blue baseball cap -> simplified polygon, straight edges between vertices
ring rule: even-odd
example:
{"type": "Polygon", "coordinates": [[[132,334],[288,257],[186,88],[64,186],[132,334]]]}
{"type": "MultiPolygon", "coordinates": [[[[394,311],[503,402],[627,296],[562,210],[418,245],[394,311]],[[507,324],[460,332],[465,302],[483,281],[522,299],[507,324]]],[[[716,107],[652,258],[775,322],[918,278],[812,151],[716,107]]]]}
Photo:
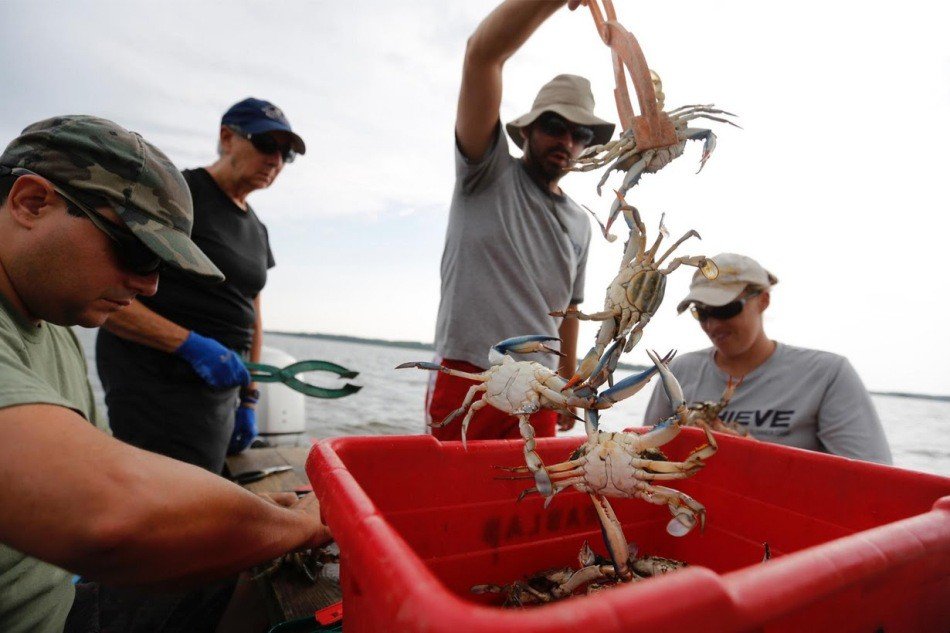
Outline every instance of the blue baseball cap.
{"type": "Polygon", "coordinates": [[[303,139],[292,130],[289,122],[281,109],[267,101],[250,97],[231,106],[223,116],[220,125],[234,126],[246,133],[251,135],[277,131],[282,131],[291,134],[293,150],[300,155],[305,154],[306,148],[303,139]]]}

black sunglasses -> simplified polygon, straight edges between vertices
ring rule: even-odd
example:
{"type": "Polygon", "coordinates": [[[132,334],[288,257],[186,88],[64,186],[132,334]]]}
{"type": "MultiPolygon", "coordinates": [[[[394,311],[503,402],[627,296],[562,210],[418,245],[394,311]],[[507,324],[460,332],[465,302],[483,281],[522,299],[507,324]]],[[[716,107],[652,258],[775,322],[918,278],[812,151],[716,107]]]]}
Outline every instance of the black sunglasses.
{"type": "Polygon", "coordinates": [[[164,262],[159,256],[154,253],[128,228],[108,220],[105,216],[81,203],[54,184],[53,189],[63,197],[67,205],[75,215],[78,212],[89,218],[97,228],[107,235],[113,241],[113,249],[122,268],[137,275],[144,276],[157,272],[161,269],[164,262]]]}
{"type": "Polygon", "coordinates": [[[257,151],[263,154],[270,155],[279,152],[284,163],[292,163],[295,159],[297,154],[291,144],[279,141],[272,135],[268,133],[252,134],[247,133],[239,128],[231,127],[232,130],[239,136],[249,141],[257,151]]]}
{"type": "Polygon", "coordinates": [[[100,213],[79,201],[77,196],[66,191],[60,186],[43,176],[25,168],[13,168],[8,171],[13,176],[28,174],[38,176],[47,180],[55,191],[63,198],[67,206],[75,216],[81,214],[89,218],[97,228],[107,235],[113,241],[113,249],[121,266],[126,270],[135,274],[145,276],[159,271],[163,265],[163,260],[146,246],[128,227],[112,222],[100,213]]]}
{"type": "Polygon", "coordinates": [[[745,297],[736,300],[722,306],[707,306],[700,304],[694,304],[691,308],[691,312],[694,317],[701,322],[713,317],[718,320],[728,320],[738,315],[743,311],[745,303],[750,299],[760,294],[760,292],[755,292],[745,297]]]}
{"type": "Polygon", "coordinates": [[[539,118],[537,122],[541,132],[553,138],[561,138],[564,134],[569,133],[573,141],[586,147],[593,141],[594,135],[594,130],[586,126],[573,124],[558,115],[551,113],[546,113],[539,118]]]}

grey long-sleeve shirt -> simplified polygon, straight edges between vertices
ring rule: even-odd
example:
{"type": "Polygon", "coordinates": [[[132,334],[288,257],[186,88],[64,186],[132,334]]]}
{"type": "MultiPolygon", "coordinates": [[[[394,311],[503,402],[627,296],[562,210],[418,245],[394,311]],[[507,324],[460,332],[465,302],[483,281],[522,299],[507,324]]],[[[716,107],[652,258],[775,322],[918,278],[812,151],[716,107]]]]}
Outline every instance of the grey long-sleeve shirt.
{"type": "MultiPolygon", "coordinates": [[[[767,361],[747,375],[720,416],[725,422],[734,421],[746,427],[756,439],[801,448],[886,464],[892,463],[891,452],[879,418],[860,378],[848,360],[841,355],[778,343],[775,351],[767,361]]],[[[714,347],[677,356],[669,367],[682,385],[687,402],[719,400],[729,377],[713,362],[714,347]]],[[[654,390],[645,415],[644,425],[652,425],[672,414],[672,408],[660,384],[654,390]]]]}

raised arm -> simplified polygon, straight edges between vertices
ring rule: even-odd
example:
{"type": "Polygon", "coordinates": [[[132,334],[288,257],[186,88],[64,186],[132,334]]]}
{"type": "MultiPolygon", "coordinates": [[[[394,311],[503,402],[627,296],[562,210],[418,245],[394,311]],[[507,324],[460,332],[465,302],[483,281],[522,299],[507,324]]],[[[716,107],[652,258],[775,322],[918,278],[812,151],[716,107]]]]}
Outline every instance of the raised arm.
{"type": "Polygon", "coordinates": [[[162,584],[220,578],[298,548],[315,546],[329,539],[329,531],[318,519],[319,507],[311,496],[292,508],[281,507],[197,467],[134,448],[99,431],[72,410],[52,405],[24,405],[0,409],[0,425],[5,439],[0,445],[0,541],[22,552],[93,579],[116,584],[162,584]]]}
{"type": "MultiPolygon", "coordinates": [[[[460,149],[463,155],[470,160],[479,160],[490,147],[495,128],[499,121],[499,111],[502,95],[502,69],[504,64],[549,16],[565,4],[565,0],[505,0],[481,22],[467,42],[457,111],[456,132],[460,149]]],[[[571,10],[581,4],[581,0],[569,0],[571,10]]]]}
{"type": "MultiPolygon", "coordinates": [[[[562,354],[559,360],[558,374],[567,380],[573,376],[577,368],[577,343],[579,328],[579,320],[572,318],[561,319],[562,321],[558,329],[561,341],[560,350],[562,354]]],[[[558,429],[562,431],[570,430],[574,426],[575,418],[563,412],[558,422],[558,429]]],[[[567,311],[577,310],[577,304],[571,304],[567,311]]]]}

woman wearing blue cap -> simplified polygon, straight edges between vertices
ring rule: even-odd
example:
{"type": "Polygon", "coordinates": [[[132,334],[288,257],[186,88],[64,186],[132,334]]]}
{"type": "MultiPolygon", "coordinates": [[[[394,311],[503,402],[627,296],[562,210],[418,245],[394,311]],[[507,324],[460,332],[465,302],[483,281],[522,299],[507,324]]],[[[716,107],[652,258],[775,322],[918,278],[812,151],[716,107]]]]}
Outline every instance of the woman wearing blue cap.
{"type": "Polygon", "coordinates": [[[97,368],[105,390],[111,428],[116,437],[134,445],[220,473],[227,453],[245,449],[257,434],[254,408],[259,395],[242,360],[258,361],[262,339],[260,292],[266,283],[267,271],[275,265],[266,229],[246,200],[251,192],[269,187],[289,162],[306,150],[303,140],[291,128],[281,109],[269,102],[250,97],[232,106],[223,116],[219,133],[218,158],[211,166],[183,171],[191,191],[195,219],[192,239],[227,277],[221,284],[203,284],[172,271],[165,272],[156,295],[140,299],[101,329],[97,341],[97,368]]]}

